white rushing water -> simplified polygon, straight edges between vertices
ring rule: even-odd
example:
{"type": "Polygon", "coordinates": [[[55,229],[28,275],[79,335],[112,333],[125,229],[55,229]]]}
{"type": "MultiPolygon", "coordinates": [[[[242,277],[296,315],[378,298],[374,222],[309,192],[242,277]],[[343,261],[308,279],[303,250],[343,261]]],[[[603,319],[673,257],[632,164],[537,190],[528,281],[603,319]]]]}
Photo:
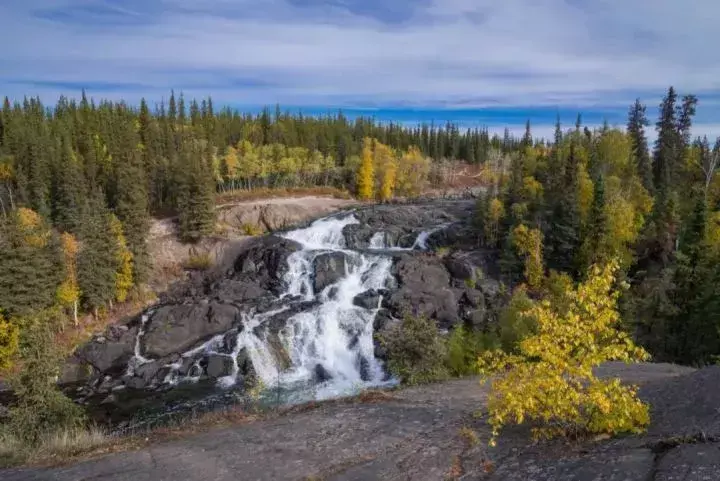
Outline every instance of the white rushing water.
{"type": "MultiPolygon", "coordinates": [[[[286,302],[282,308],[262,313],[242,313],[242,329],[219,335],[183,354],[179,360],[166,366],[171,369],[164,379],[165,384],[200,381],[203,371],[200,360],[209,356],[226,356],[232,368],[228,375],[217,380],[221,387],[233,387],[241,377],[237,360],[243,349],[251,360],[255,373],[265,387],[298,393],[298,399],[321,399],[354,393],[363,388],[389,382],[381,364],[374,356],[373,322],[383,299],[374,308],[368,309],[354,305],[355,297],[367,291],[385,289],[391,278],[392,258],[379,250],[401,250],[426,249],[426,240],[433,231],[421,233],[411,248],[388,246],[386,233],[378,232],[370,238],[369,247],[379,252],[361,253],[347,248],[343,230],[346,226],[360,223],[354,215],[321,218],[305,228],[290,231],[280,236],[300,244],[303,248],[288,256],[285,277],[286,290],[280,297],[286,302]],[[314,290],[314,261],[319,256],[328,254],[345,258],[345,272],[337,281],[318,292],[314,290]],[[306,308],[287,319],[284,327],[275,336],[265,324],[274,316],[299,306],[306,308]]],[[[129,363],[128,374],[132,375],[136,368],[149,361],[140,354],[140,340],[149,314],[143,316],[133,360],[129,363]]]]}
{"type": "Polygon", "coordinates": [[[292,364],[291,368],[281,373],[280,382],[291,384],[311,381],[315,378],[317,366],[321,366],[330,379],[318,387],[315,397],[320,398],[335,396],[369,385],[376,385],[383,382],[384,374],[381,364],[374,358],[373,323],[377,309],[367,309],[353,305],[353,300],[357,295],[372,289],[383,289],[390,277],[391,259],[385,256],[361,254],[345,248],[345,239],[342,232],[345,226],[359,223],[353,215],[342,218],[332,218],[320,219],[307,228],[288,232],[282,236],[300,243],[304,248],[288,257],[289,268],[285,276],[288,287],[286,295],[300,295],[309,300],[317,299],[321,303],[311,310],[299,313],[289,319],[287,327],[281,332],[281,338],[288,350],[292,364]],[[338,251],[345,257],[345,275],[336,283],[327,287],[321,292],[314,292],[312,280],[313,272],[313,262],[317,256],[338,251]]]}

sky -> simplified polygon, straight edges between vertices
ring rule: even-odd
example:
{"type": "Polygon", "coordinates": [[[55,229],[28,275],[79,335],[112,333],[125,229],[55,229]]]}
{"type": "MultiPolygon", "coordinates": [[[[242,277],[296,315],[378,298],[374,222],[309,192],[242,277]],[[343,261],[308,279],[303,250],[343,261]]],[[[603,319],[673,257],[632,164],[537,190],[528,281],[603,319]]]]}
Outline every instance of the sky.
{"type": "Polygon", "coordinates": [[[624,125],[629,105],[639,96],[653,119],[667,86],[700,97],[694,134],[720,136],[720,49],[713,48],[720,40],[720,2],[714,0],[318,0],[0,0],[0,94],[19,100],[25,95],[38,95],[47,103],[53,103],[60,94],[77,98],[84,87],[89,96],[137,103],[143,96],[152,104],[168,98],[171,88],[188,98],[212,96],[214,103],[250,110],[278,103],[285,108],[317,114],[342,108],[347,113],[407,123],[452,121],[466,127],[483,126],[500,131],[506,126],[519,133],[529,117],[536,137],[549,135],[557,114],[569,126],[580,112],[588,125],[624,125]]]}

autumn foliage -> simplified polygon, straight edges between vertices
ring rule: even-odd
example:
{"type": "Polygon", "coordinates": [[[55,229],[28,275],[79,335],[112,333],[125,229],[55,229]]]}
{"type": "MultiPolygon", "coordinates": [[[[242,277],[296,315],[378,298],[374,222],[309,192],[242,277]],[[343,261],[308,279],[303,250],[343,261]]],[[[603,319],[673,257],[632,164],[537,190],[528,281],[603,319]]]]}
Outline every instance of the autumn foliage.
{"type": "Polygon", "coordinates": [[[628,362],[647,360],[648,353],[636,346],[628,336],[618,328],[620,318],[617,309],[618,290],[613,289],[618,263],[612,262],[604,266],[592,266],[587,281],[564,292],[567,309],[559,309],[548,301],[537,302],[522,314],[533,320],[537,332],[520,341],[516,355],[497,350],[484,353],[479,360],[480,371],[491,378],[491,391],[488,398],[489,422],[492,428],[493,443],[503,427],[509,424],[531,423],[534,436],[542,438],[602,433],[641,432],[649,422],[649,408],[638,399],[636,387],[622,385],[618,379],[606,380],[598,379],[593,372],[593,368],[607,361],[616,360],[628,362]]]}

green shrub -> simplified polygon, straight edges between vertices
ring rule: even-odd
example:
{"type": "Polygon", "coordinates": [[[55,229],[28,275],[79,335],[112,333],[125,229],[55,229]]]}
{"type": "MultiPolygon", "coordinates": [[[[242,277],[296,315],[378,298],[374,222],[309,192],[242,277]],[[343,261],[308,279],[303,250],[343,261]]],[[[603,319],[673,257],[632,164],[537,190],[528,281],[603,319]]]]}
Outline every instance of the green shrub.
{"type": "Polygon", "coordinates": [[[450,374],[454,376],[466,376],[478,373],[477,365],[479,356],[487,350],[498,348],[498,342],[495,336],[473,330],[469,326],[461,325],[451,331],[447,339],[447,356],[446,363],[450,374]]]}
{"type": "Polygon", "coordinates": [[[533,302],[528,296],[525,288],[521,286],[514,291],[511,299],[507,306],[505,306],[500,315],[499,324],[499,331],[501,347],[507,353],[516,352],[518,345],[522,340],[536,332],[537,327],[533,317],[522,315],[534,306],[533,302]]]}
{"type": "Polygon", "coordinates": [[[412,385],[426,383],[446,379],[449,375],[446,365],[447,348],[444,341],[437,328],[435,321],[424,317],[405,316],[402,321],[392,326],[382,334],[378,336],[381,344],[387,351],[389,371],[400,379],[402,383],[412,385]]]}
{"type": "Polygon", "coordinates": [[[40,315],[36,318],[25,320],[22,332],[20,352],[20,369],[9,378],[10,385],[17,397],[17,404],[10,409],[8,422],[2,427],[7,432],[27,445],[36,445],[50,433],[81,427],[85,421],[82,409],[57,389],[56,381],[63,358],[62,352],[55,342],[52,325],[56,319],[51,316],[40,315]]]}
{"type": "Polygon", "coordinates": [[[184,268],[192,270],[207,270],[212,266],[212,262],[211,257],[209,253],[198,253],[194,254],[191,254],[184,264],[184,268]]]}

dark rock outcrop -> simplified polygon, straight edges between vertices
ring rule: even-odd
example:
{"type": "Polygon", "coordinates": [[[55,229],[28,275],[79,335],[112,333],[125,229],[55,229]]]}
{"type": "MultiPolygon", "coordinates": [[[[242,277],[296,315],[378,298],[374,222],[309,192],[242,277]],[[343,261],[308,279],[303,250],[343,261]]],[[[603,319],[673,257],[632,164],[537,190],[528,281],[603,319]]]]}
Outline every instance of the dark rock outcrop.
{"type": "Polygon", "coordinates": [[[181,353],[203,341],[230,329],[236,321],[239,321],[239,311],[237,307],[227,304],[209,303],[197,305],[173,305],[161,307],[154,312],[145,327],[146,332],[143,338],[143,355],[152,358],[159,358],[174,353],[181,353]]]}
{"type": "Polygon", "coordinates": [[[347,262],[346,255],[341,252],[331,252],[318,255],[313,262],[313,269],[314,273],[313,282],[314,292],[319,293],[328,286],[334,284],[344,277],[347,271],[347,262]]]}
{"type": "Polygon", "coordinates": [[[366,309],[378,309],[381,297],[381,293],[375,290],[369,290],[356,296],[353,300],[353,304],[359,307],[366,309]]]}
{"type": "Polygon", "coordinates": [[[96,339],[86,344],[76,351],[75,356],[81,363],[84,362],[95,368],[98,372],[108,374],[118,374],[125,370],[128,362],[133,357],[138,327],[118,332],[119,336],[114,338],[105,336],[96,339]]]}
{"type": "Polygon", "coordinates": [[[218,378],[231,375],[234,367],[233,359],[229,356],[220,354],[212,354],[208,356],[207,365],[207,373],[210,378],[218,378]]]}
{"type": "Polygon", "coordinates": [[[399,283],[400,288],[396,291],[391,293],[384,303],[395,317],[401,317],[407,314],[418,316],[426,316],[436,319],[442,327],[448,327],[459,321],[458,308],[458,302],[453,291],[450,287],[450,276],[440,260],[436,257],[428,255],[412,255],[408,254],[400,257],[394,266],[394,271],[399,283]]]}
{"type": "Polygon", "coordinates": [[[283,277],[288,267],[287,258],[293,253],[303,248],[300,244],[291,240],[271,235],[258,239],[254,245],[239,255],[235,263],[235,272],[240,275],[242,279],[251,281],[266,289],[272,290],[275,294],[279,294],[283,289],[284,285],[283,277]]]}
{"type": "Polygon", "coordinates": [[[320,383],[328,381],[332,379],[332,375],[326,370],[322,364],[316,364],[315,369],[315,378],[316,382],[320,383]]]}

